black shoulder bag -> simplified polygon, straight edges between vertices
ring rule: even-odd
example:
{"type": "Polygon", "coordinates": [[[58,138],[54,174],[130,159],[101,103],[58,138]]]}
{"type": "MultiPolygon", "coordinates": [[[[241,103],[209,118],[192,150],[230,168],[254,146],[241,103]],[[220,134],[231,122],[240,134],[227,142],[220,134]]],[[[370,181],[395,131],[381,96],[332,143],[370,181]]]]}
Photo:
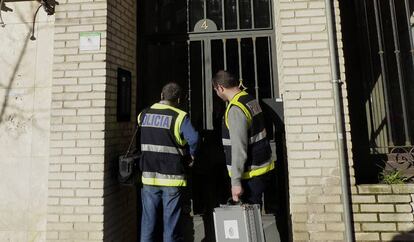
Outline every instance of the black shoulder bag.
{"type": "Polygon", "coordinates": [[[121,155],[118,160],[118,180],[121,185],[132,186],[136,185],[138,181],[139,177],[139,162],[141,155],[139,152],[131,152],[131,148],[134,141],[139,128],[138,124],[135,130],[135,131],[125,155],[121,155]]]}

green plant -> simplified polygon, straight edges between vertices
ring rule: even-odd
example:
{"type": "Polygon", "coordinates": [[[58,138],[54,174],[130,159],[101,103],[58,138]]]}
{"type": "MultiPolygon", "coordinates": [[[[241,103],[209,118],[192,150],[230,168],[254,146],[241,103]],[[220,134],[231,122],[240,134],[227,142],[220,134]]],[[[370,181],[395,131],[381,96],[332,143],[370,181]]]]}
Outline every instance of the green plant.
{"type": "Polygon", "coordinates": [[[390,171],[384,170],[380,172],[379,177],[380,175],[380,180],[382,183],[389,184],[404,184],[408,179],[408,178],[403,176],[397,169],[390,171]]]}

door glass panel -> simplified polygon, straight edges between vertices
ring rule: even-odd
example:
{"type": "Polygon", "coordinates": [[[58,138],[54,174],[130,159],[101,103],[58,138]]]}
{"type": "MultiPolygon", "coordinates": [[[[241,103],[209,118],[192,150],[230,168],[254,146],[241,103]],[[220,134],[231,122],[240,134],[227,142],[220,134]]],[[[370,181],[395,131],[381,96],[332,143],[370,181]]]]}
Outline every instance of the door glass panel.
{"type": "Polygon", "coordinates": [[[159,32],[164,33],[185,33],[187,29],[186,24],[187,17],[186,16],[186,1],[166,0],[159,0],[160,20],[159,24],[160,28],[159,32]]]}
{"type": "Polygon", "coordinates": [[[252,95],[253,96],[255,96],[255,84],[254,65],[254,61],[253,48],[252,39],[250,38],[246,38],[241,40],[241,46],[242,62],[242,66],[243,84],[247,89],[246,91],[252,95]]]}
{"type": "MultiPolygon", "coordinates": [[[[223,44],[223,40],[219,39],[221,40],[213,40],[211,41],[211,45],[212,69],[212,73],[213,75],[219,71],[224,69],[224,57],[223,44]]],[[[214,93],[213,94],[213,125],[214,129],[219,130],[221,130],[221,123],[222,119],[225,109],[225,105],[223,101],[214,93]]]]}
{"type": "Polygon", "coordinates": [[[221,30],[222,28],[222,0],[209,0],[211,1],[207,1],[207,18],[211,19],[217,25],[217,29],[221,30]]]}
{"type": "Polygon", "coordinates": [[[150,70],[149,66],[153,66],[155,68],[162,66],[162,62],[159,57],[161,52],[164,48],[156,43],[148,43],[146,47],[146,54],[145,52],[146,60],[146,68],[142,68],[145,72],[144,76],[145,76],[146,80],[143,84],[143,89],[147,90],[144,92],[145,98],[142,99],[143,104],[144,108],[159,100],[156,100],[160,97],[154,94],[159,93],[162,87],[161,81],[157,82],[154,80],[162,80],[164,77],[161,75],[167,71],[161,72],[155,72],[150,70]]]}
{"type": "Polygon", "coordinates": [[[145,4],[143,4],[143,9],[144,7],[145,11],[143,11],[145,21],[141,21],[144,26],[144,33],[149,34],[158,32],[159,27],[158,24],[158,6],[157,2],[159,2],[155,0],[153,1],[145,1],[145,4]]]}
{"type": "Polygon", "coordinates": [[[225,4],[225,27],[227,30],[232,29],[237,29],[237,15],[236,0],[224,0],[225,4]]]}
{"type": "Polygon", "coordinates": [[[270,5],[269,0],[255,0],[254,3],[254,14],[255,24],[255,28],[270,28],[271,26],[271,20],[269,15],[270,11],[270,5]]]}
{"type": "Polygon", "coordinates": [[[146,1],[144,5],[145,10],[144,13],[145,14],[143,22],[145,26],[144,30],[146,34],[161,33],[187,33],[187,6],[185,1],[165,0],[155,0],[153,1],[146,1]]]}
{"type": "Polygon", "coordinates": [[[145,80],[142,85],[145,91],[143,100],[143,106],[148,106],[155,102],[159,101],[162,86],[169,82],[174,81],[181,85],[182,87],[186,87],[188,69],[187,58],[187,47],[185,42],[148,42],[145,51],[146,62],[144,65],[143,71],[145,71],[145,80]],[[160,71],[153,71],[158,70],[160,71]]]}
{"type": "Polygon", "coordinates": [[[269,46],[268,37],[262,37],[256,39],[256,52],[257,58],[256,56],[257,66],[257,72],[259,88],[259,99],[267,98],[271,98],[272,89],[271,84],[272,79],[271,76],[270,64],[269,62],[271,53],[269,50],[269,46]]]}
{"type": "Polygon", "coordinates": [[[236,39],[227,39],[226,42],[226,46],[227,66],[227,70],[234,74],[236,78],[239,78],[239,74],[238,57],[239,59],[238,50],[238,43],[236,39]]]}
{"type": "Polygon", "coordinates": [[[239,5],[240,11],[239,9],[240,15],[240,28],[243,29],[248,29],[252,28],[252,23],[251,18],[252,20],[251,7],[251,0],[240,0],[239,5]]]}
{"type": "Polygon", "coordinates": [[[191,0],[189,4],[191,5],[189,6],[190,12],[190,19],[189,32],[193,32],[195,24],[199,21],[199,20],[204,19],[204,0],[191,0]]]}
{"type": "Polygon", "coordinates": [[[224,69],[224,63],[223,46],[223,42],[220,38],[220,40],[212,40],[211,42],[212,62],[212,72],[213,74],[217,73],[220,70],[224,69]]]}
{"type": "Polygon", "coordinates": [[[254,28],[271,28],[270,5],[272,4],[267,0],[189,0],[190,21],[189,32],[193,32],[195,24],[200,20],[205,18],[204,13],[206,14],[206,18],[211,19],[217,26],[217,30],[255,29],[254,28]],[[223,28],[223,17],[224,19],[225,28],[223,28]],[[206,4],[206,11],[204,11],[205,4],[206,4]],[[253,24],[253,18],[254,20],[254,27],[253,24]],[[222,11],[224,6],[224,12],[222,11]]]}
{"type": "Polygon", "coordinates": [[[204,102],[203,73],[203,56],[202,41],[191,41],[190,44],[190,79],[189,79],[191,87],[191,92],[188,93],[191,99],[190,108],[191,119],[193,124],[197,130],[203,130],[204,115],[203,117],[204,111],[204,102]]]}

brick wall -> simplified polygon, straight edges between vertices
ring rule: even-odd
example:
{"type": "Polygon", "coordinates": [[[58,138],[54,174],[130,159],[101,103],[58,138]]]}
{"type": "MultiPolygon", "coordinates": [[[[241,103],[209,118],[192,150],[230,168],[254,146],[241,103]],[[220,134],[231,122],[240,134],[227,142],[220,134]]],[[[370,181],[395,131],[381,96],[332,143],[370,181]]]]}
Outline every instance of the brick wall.
{"type": "Polygon", "coordinates": [[[414,219],[413,215],[414,201],[414,184],[407,185],[362,185],[358,186],[352,197],[353,202],[354,222],[356,240],[361,241],[390,241],[394,239],[394,241],[414,241],[414,219]]]}
{"type": "Polygon", "coordinates": [[[51,160],[49,174],[48,232],[47,237],[49,241],[133,241],[136,236],[136,198],[134,190],[121,188],[117,183],[114,171],[118,155],[125,151],[131,135],[135,118],[136,68],[135,60],[136,38],[136,4],[134,0],[124,1],[88,0],[62,0],[56,10],[52,102],[51,160]],[[117,67],[132,71],[131,121],[118,123],[116,118],[117,88],[117,67]],[[79,37],[82,32],[99,32],[101,37],[101,48],[96,51],[79,51],[79,37]]]}
{"type": "Polygon", "coordinates": [[[125,152],[129,143],[133,131],[136,118],[136,38],[136,0],[113,0],[108,2],[107,46],[107,53],[106,57],[107,67],[106,97],[105,134],[105,189],[104,204],[105,208],[104,223],[104,237],[105,241],[124,242],[136,241],[137,227],[137,210],[136,191],[132,188],[123,188],[119,186],[113,176],[118,155],[125,152]],[[132,88],[131,93],[131,118],[129,122],[117,122],[116,118],[117,96],[117,69],[120,68],[130,71],[132,76],[131,85],[132,88]]]}
{"type": "Polygon", "coordinates": [[[105,140],[105,129],[106,65],[106,40],[107,8],[106,1],[90,0],[61,0],[56,9],[52,95],[51,128],[49,182],[47,237],[48,241],[102,241],[103,237],[104,207],[104,178],[105,158],[104,154],[105,140]],[[96,31],[101,33],[101,48],[97,51],[79,51],[79,44],[80,32],[96,31]]]}
{"type": "MultiPolygon", "coordinates": [[[[286,133],[287,156],[289,168],[289,183],[293,236],[294,241],[312,240],[317,241],[335,240],[344,241],[343,207],[341,200],[341,189],[340,170],[338,160],[338,147],[336,135],[334,100],[331,79],[326,12],[324,0],[279,0],[275,2],[276,10],[276,30],[278,50],[279,74],[284,102],[286,133]]],[[[346,86],[342,87],[348,143],[348,148],[351,149],[349,130],[349,119],[347,115],[346,86]]],[[[345,81],[341,39],[341,35],[337,34],[340,59],[341,79],[345,81]]],[[[339,10],[335,0],[336,27],[340,34],[339,10]]]]}

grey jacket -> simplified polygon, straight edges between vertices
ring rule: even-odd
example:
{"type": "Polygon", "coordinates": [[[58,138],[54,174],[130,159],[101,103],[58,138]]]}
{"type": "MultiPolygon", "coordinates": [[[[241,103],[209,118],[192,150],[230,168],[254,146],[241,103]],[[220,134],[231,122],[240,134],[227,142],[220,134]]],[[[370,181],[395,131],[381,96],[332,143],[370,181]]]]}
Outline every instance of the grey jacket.
{"type": "Polygon", "coordinates": [[[231,174],[231,182],[232,186],[241,186],[241,178],[244,171],[244,165],[247,159],[248,141],[248,122],[246,116],[240,108],[236,106],[232,106],[228,113],[228,121],[231,144],[232,159],[231,162],[232,167],[231,174]]]}

